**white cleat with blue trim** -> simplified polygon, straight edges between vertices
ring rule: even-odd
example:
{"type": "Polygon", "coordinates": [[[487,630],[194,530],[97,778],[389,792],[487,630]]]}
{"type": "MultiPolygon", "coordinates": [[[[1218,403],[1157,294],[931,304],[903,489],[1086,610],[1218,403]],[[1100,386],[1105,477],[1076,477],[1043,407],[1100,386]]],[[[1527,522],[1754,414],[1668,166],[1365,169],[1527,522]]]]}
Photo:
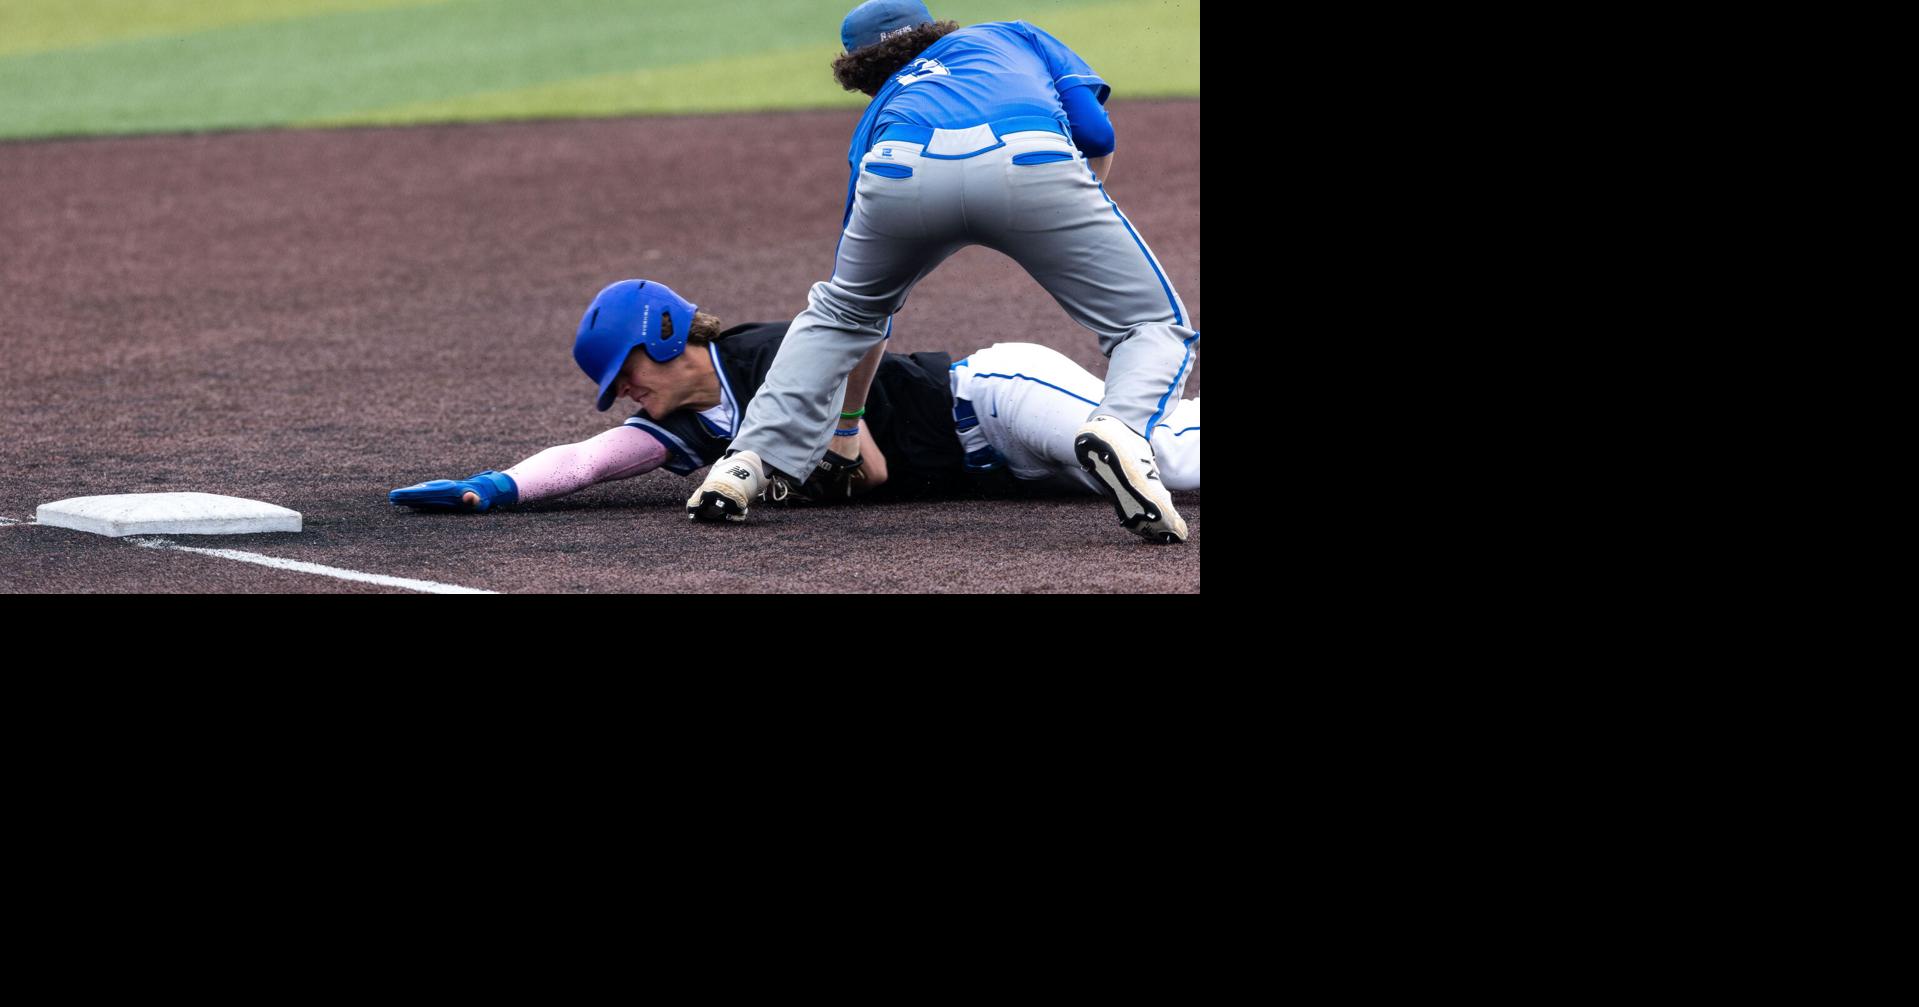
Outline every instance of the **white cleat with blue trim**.
{"type": "Polygon", "coordinates": [[[1188,526],[1174,508],[1171,493],[1161,482],[1148,441],[1114,417],[1099,414],[1080,427],[1074,442],[1075,454],[1115,508],[1122,525],[1154,543],[1169,544],[1186,541],[1188,526]]]}

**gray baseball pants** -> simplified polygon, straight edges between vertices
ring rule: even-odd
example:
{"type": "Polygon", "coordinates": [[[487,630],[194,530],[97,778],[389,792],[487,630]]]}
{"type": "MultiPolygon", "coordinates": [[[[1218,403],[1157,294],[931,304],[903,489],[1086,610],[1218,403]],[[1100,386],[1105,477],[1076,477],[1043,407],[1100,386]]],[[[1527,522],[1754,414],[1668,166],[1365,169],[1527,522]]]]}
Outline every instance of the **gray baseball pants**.
{"type": "MultiPolygon", "coordinates": [[[[753,397],[731,446],[756,452],[763,461],[789,474],[805,475],[822,459],[836,427],[848,375],[867,351],[886,335],[887,324],[919,280],[964,246],[985,245],[1013,258],[1054,297],[1071,318],[1094,332],[1109,363],[1102,402],[1087,415],[1110,414],[1148,439],[1179,403],[1199,336],[1161,267],[1066,136],[1050,131],[1009,132],[997,140],[990,125],[966,130],[935,130],[925,144],[882,139],[865,155],[831,280],[812,286],[807,307],[793,322],[762,386],[753,397]]],[[[994,313],[984,305],[972,320],[990,334],[994,313]]]]}

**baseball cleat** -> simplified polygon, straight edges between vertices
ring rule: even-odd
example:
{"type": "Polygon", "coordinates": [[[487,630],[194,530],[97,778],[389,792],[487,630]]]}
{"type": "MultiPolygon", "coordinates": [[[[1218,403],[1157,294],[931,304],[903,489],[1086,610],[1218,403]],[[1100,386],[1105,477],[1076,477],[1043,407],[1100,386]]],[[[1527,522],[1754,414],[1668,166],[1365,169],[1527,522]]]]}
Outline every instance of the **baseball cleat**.
{"type": "Polygon", "coordinates": [[[710,522],[726,521],[744,522],[750,503],[761,495],[767,484],[763,464],[755,452],[738,451],[723,458],[712,467],[707,478],[687,501],[689,519],[710,522]]]}
{"type": "Polygon", "coordinates": [[[1083,467],[1093,476],[1101,491],[1114,506],[1122,525],[1154,543],[1169,544],[1186,541],[1188,527],[1174,508],[1170,491],[1161,482],[1148,441],[1115,418],[1099,414],[1080,427],[1074,442],[1075,453],[1083,467]]]}

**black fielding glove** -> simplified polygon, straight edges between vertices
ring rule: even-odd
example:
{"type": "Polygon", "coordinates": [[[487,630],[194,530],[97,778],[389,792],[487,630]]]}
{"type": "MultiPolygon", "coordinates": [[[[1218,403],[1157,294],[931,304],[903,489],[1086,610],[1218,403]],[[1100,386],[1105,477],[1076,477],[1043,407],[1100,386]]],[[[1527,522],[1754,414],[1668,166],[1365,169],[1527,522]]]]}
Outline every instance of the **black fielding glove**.
{"type": "Polygon", "coordinates": [[[810,476],[796,487],[789,478],[774,477],[766,492],[766,498],[770,503],[790,505],[821,504],[836,504],[848,502],[864,485],[863,459],[849,459],[828,451],[810,476]]]}

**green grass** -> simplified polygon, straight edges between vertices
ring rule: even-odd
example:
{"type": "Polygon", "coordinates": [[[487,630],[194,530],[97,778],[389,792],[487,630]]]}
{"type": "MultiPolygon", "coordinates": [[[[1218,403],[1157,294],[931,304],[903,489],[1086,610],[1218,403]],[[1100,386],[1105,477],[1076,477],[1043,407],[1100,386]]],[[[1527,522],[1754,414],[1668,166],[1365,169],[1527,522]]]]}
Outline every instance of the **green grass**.
{"type": "MultiPolygon", "coordinates": [[[[864,105],[832,83],[827,68],[838,51],[837,28],[850,0],[127,0],[0,0],[0,138],[232,128],[647,114],[864,105]]],[[[1197,0],[934,0],[933,14],[965,23],[1019,18],[1041,25],[1075,48],[1126,97],[1198,95],[1198,15],[1197,0]]]]}
{"type": "Polygon", "coordinates": [[[130,39],[185,35],[209,29],[250,23],[291,20],[323,14],[444,3],[448,0],[7,0],[0,4],[0,57],[24,53],[78,48],[130,39]]]}

